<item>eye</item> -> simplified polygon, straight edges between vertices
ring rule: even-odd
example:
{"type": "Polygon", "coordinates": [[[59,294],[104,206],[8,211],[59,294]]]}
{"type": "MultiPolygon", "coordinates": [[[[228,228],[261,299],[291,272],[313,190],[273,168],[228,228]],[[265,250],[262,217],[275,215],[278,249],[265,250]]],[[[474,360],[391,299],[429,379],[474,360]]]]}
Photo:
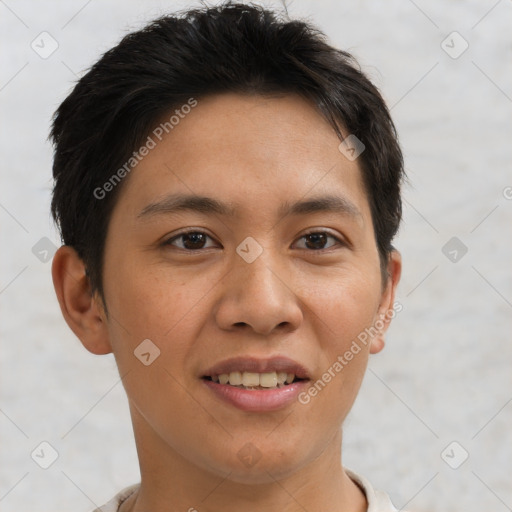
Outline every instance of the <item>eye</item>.
{"type": "Polygon", "coordinates": [[[301,247],[299,244],[298,248],[303,249],[320,250],[327,249],[337,244],[342,245],[344,244],[336,237],[327,232],[323,231],[319,231],[317,232],[312,232],[302,236],[299,240],[298,244],[304,241],[301,247]]]}
{"type": "Polygon", "coordinates": [[[188,232],[179,234],[171,238],[164,242],[164,245],[171,245],[182,249],[191,251],[208,248],[217,246],[213,243],[208,244],[208,240],[213,241],[212,237],[203,232],[199,231],[190,231],[188,232]]]}

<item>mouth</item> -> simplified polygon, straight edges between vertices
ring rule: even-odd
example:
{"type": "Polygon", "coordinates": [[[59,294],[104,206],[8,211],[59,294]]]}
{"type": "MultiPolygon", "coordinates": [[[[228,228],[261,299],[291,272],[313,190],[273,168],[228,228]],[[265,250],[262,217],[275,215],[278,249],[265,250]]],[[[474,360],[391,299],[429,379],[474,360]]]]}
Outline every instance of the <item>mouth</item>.
{"type": "Polygon", "coordinates": [[[202,379],[242,389],[251,390],[277,389],[288,386],[293,383],[305,380],[298,377],[293,372],[267,372],[263,373],[249,372],[233,371],[229,373],[222,373],[217,375],[205,376],[202,379]]]}
{"type": "Polygon", "coordinates": [[[302,365],[286,357],[275,357],[268,359],[246,358],[238,358],[227,360],[212,367],[203,374],[201,378],[208,389],[221,401],[245,411],[260,412],[272,411],[286,407],[295,401],[300,391],[304,389],[310,379],[308,372],[302,365]]]}

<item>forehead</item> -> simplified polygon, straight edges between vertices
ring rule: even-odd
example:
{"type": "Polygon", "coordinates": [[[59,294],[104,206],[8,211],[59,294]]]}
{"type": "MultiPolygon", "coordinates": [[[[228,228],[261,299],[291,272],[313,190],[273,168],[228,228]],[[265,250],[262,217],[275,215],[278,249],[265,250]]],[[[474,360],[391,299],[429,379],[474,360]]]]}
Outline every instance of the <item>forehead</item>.
{"type": "Polygon", "coordinates": [[[186,109],[165,126],[175,111],[168,113],[150,135],[155,145],[129,175],[120,199],[136,215],[145,207],[164,195],[177,192],[205,196],[214,196],[221,201],[236,204],[254,213],[273,202],[281,209],[283,204],[312,196],[340,194],[355,205],[364,215],[369,213],[358,161],[350,161],[338,149],[340,142],[333,129],[312,104],[297,96],[270,97],[224,94],[197,100],[197,105],[192,109],[186,109]]]}

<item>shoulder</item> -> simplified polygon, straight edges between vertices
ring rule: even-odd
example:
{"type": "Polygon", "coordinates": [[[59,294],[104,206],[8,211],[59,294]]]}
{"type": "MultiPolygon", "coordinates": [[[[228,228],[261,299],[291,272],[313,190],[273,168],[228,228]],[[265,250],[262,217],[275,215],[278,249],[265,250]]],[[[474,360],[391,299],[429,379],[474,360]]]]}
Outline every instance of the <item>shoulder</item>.
{"type": "MultiPolygon", "coordinates": [[[[392,503],[388,495],[384,492],[379,490],[375,490],[370,482],[364,477],[352,471],[345,468],[347,474],[362,490],[365,494],[368,504],[367,512],[397,512],[397,508],[392,503]]],[[[406,512],[405,510],[400,512],[406,512]]]]}
{"type": "Polygon", "coordinates": [[[134,484],[125,488],[115,495],[112,499],[102,506],[93,510],[92,512],[118,512],[120,505],[140,487],[140,484],[134,484]]]}

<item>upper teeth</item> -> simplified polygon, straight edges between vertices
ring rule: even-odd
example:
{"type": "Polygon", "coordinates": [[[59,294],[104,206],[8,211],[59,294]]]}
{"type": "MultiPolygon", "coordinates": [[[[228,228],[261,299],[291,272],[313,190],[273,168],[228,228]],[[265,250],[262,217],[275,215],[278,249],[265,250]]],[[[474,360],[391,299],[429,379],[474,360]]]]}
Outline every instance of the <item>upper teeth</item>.
{"type": "Polygon", "coordinates": [[[292,383],[295,378],[295,373],[277,372],[259,373],[234,371],[236,372],[227,373],[216,376],[212,376],[212,380],[221,384],[228,384],[236,386],[255,387],[259,386],[267,388],[271,388],[280,385],[292,383]]]}

